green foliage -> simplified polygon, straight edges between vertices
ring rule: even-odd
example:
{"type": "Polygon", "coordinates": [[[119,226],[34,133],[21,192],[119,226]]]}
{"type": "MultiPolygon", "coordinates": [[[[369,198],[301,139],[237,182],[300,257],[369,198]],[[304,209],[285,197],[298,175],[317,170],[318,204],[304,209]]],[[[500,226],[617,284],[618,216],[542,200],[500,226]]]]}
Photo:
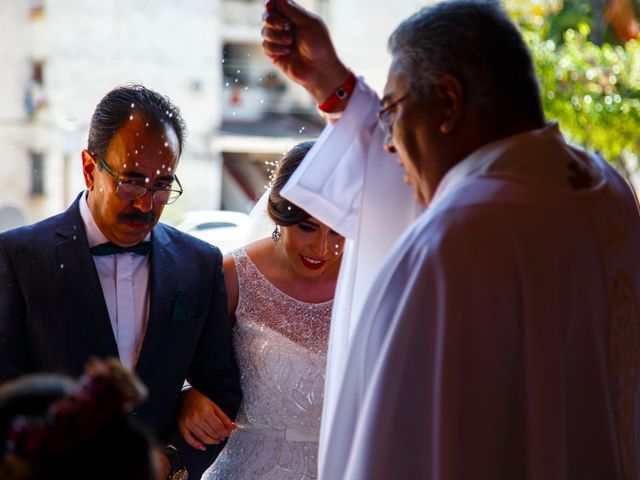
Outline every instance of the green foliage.
{"type": "MultiPolygon", "coordinates": [[[[637,169],[637,152],[640,147],[640,42],[634,40],[622,45],[597,45],[589,40],[590,26],[584,22],[580,22],[573,28],[565,29],[561,41],[553,40],[554,34],[549,35],[552,22],[540,20],[546,18],[539,4],[538,10],[529,15],[521,10],[514,10],[514,15],[532,52],[540,81],[544,107],[548,119],[558,121],[563,132],[569,140],[598,153],[617,166],[628,176],[637,169]]],[[[523,4],[513,0],[511,4],[523,4]]]]}

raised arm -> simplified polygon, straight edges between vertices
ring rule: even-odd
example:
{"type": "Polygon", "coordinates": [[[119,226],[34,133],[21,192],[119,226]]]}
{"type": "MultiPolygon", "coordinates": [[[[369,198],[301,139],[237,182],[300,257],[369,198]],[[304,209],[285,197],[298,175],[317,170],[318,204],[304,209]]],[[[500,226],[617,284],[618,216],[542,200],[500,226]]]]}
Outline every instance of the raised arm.
{"type": "MultiPolygon", "coordinates": [[[[333,46],[328,29],[321,18],[289,0],[269,0],[266,4],[266,10],[263,15],[262,44],[264,52],[286,76],[306,89],[318,104],[325,102],[345,81],[352,74],[340,60],[333,46]]],[[[345,106],[348,99],[344,99],[333,111],[341,111],[345,106]]]]}

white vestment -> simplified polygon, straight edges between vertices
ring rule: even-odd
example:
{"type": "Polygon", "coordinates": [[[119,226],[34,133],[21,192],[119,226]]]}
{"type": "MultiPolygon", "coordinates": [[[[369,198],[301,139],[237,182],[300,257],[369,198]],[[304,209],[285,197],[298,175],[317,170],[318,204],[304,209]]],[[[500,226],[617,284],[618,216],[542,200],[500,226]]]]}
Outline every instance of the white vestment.
{"type": "MultiPolygon", "coordinates": [[[[335,297],[327,358],[327,371],[319,451],[319,463],[322,468],[324,454],[328,447],[328,440],[333,437],[330,419],[336,415],[342,417],[336,409],[337,396],[345,367],[347,348],[366,297],[379,269],[391,248],[416,217],[420,209],[414,202],[412,190],[403,182],[404,169],[397,163],[395,155],[386,154],[382,149],[383,133],[378,126],[376,113],[380,106],[377,95],[363,82],[359,80],[344,114],[336,127],[328,126],[280,193],[347,238],[335,297]]],[[[346,423],[356,420],[342,418],[346,423]]]]}
{"type": "MultiPolygon", "coordinates": [[[[508,479],[639,478],[640,432],[640,223],[637,204],[629,185],[602,160],[566,144],[555,124],[482,147],[449,171],[438,188],[432,204],[408,230],[388,255],[382,250],[375,265],[362,265],[364,257],[346,257],[342,263],[348,274],[340,279],[336,302],[354,298],[350,317],[347,306],[335,306],[329,352],[340,360],[328,371],[326,401],[329,407],[322,420],[320,479],[508,479]],[[364,302],[356,296],[359,269],[378,273],[364,302]]],[[[349,236],[356,252],[367,241],[371,250],[376,240],[364,227],[370,167],[348,178],[311,178],[321,171],[339,172],[342,159],[319,142],[312,160],[288,188],[290,198],[319,219],[349,236]],[[340,229],[338,211],[358,219],[358,208],[363,210],[358,230],[340,229]],[[359,191],[342,197],[340,192],[351,181],[359,191]],[[305,186],[306,196],[295,196],[299,184],[305,186]]],[[[360,164],[374,165],[382,141],[362,146],[360,164]]],[[[351,138],[364,138],[373,128],[370,109],[360,118],[361,131],[351,125],[351,138]]],[[[380,230],[388,220],[387,213],[373,221],[380,230]]],[[[343,119],[327,135],[338,135],[343,119]]]]}

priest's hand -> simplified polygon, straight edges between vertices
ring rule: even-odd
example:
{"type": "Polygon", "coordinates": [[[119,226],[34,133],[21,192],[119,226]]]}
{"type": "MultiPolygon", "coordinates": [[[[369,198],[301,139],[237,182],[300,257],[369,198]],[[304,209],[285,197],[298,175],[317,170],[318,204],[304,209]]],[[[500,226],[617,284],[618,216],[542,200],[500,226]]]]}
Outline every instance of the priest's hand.
{"type": "Polygon", "coordinates": [[[178,416],[178,429],[187,443],[196,449],[205,450],[205,445],[214,445],[224,441],[236,427],[235,423],[226,415],[218,405],[196,389],[192,387],[182,392],[180,402],[178,416]]]}
{"type": "Polygon", "coordinates": [[[262,42],[263,51],[285,75],[305,88],[318,104],[322,104],[349,77],[350,72],[338,57],[331,40],[328,29],[320,17],[306,10],[291,0],[267,0],[266,9],[263,15],[262,42]]]}

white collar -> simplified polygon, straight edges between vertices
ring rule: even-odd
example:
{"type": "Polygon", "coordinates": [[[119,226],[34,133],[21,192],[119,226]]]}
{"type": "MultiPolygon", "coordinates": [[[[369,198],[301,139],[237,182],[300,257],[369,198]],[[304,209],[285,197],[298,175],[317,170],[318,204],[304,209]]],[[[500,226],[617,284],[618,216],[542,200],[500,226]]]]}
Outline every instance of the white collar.
{"type": "Polygon", "coordinates": [[[567,161],[572,160],[579,161],[595,177],[603,180],[603,175],[600,168],[587,152],[567,144],[559,129],[557,122],[551,122],[541,128],[510,136],[485,145],[476,150],[449,170],[442,179],[435,192],[432,203],[444,197],[466,178],[492,172],[509,172],[528,176],[542,182],[564,188],[569,188],[567,181],[567,161]]]}
{"type": "Polygon", "coordinates": [[[100,230],[95,221],[87,202],[88,192],[86,189],[79,200],[79,206],[80,214],[84,224],[86,236],[88,241],[89,247],[93,247],[93,246],[108,242],[108,240],[100,230]]]}

